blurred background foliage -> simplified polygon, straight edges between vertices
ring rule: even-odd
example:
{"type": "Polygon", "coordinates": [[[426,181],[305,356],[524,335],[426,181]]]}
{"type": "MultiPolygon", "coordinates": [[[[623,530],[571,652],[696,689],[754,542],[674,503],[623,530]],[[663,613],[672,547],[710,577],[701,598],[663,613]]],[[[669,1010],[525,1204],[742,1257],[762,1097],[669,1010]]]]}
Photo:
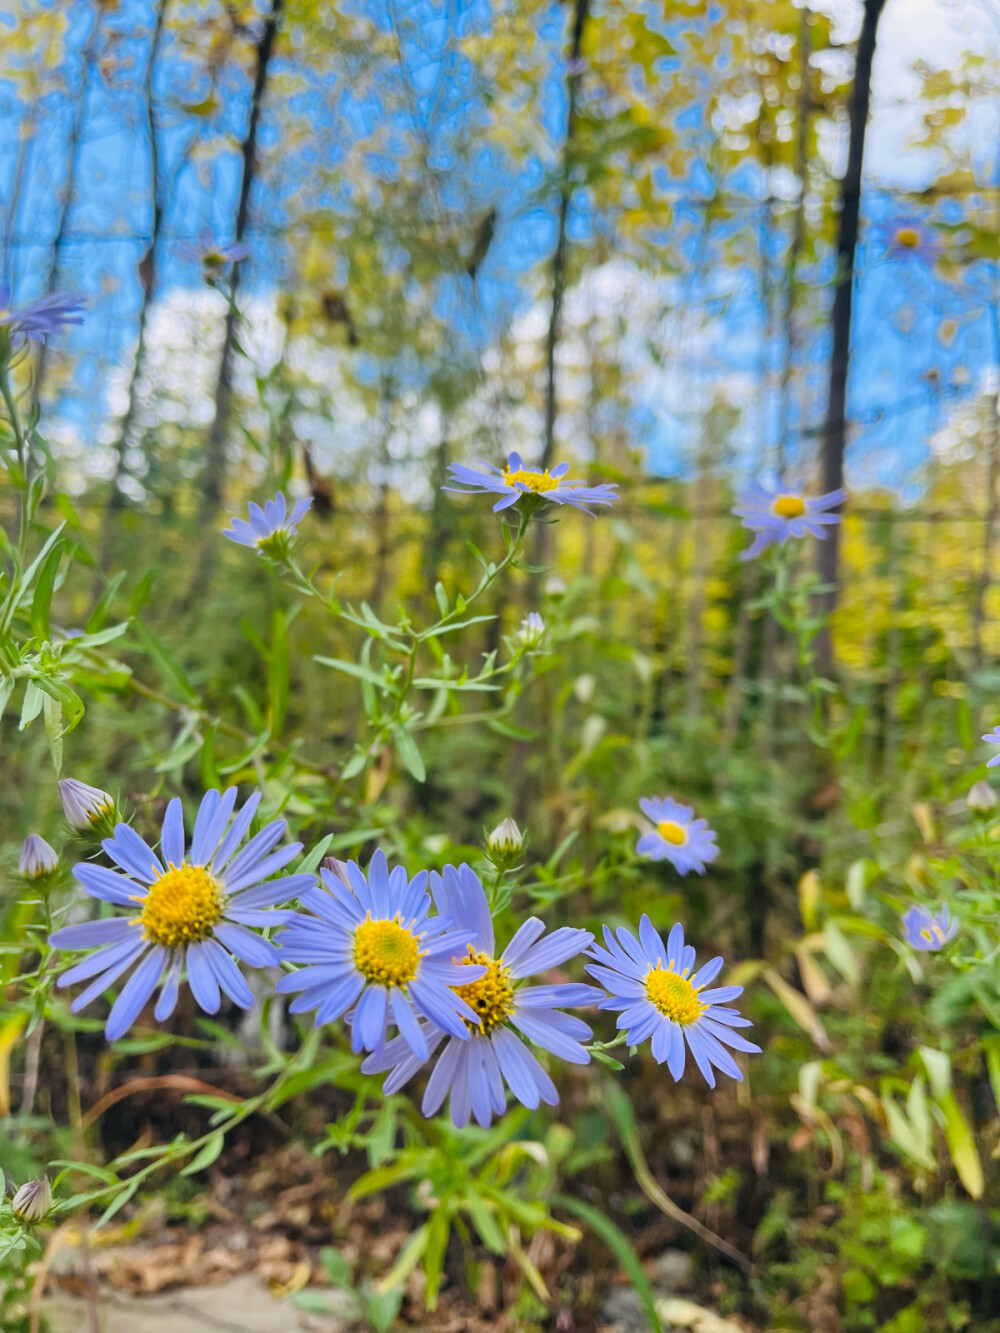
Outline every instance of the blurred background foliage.
{"type": "MultiPolygon", "coordinates": [[[[22,836],[35,829],[62,847],[55,769],[120,793],[145,828],[170,797],[221,783],[258,784],[305,844],[365,859],[377,841],[412,868],[474,857],[484,829],[511,814],[530,832],[528,894],[559,921],[682,921],[693,940],[735,962],[764,1051],[739,1089],[675,1085],[649,1060],[633,1062],[617,1101],[597,1070],[562,1072],[562,1126],[540,1114],[509,1133],[547,1143],[546,1168],[522,1188],[607,1213],[645,1261],[670,1242],[696,1248],[700,1290],[753,1329],[998,1329],[1000,1000],[996,968],[996,811],[968,809],[967,792],[986,772],[978,735],[997,721],[998,225],[998,33],[979,6],[914,0],[809,7],[784,3],[421,3],[20,0],[0,11],[0,256],[18,301],[55,289],[88,295],[87,321],[22,365],[18,387],[45,465],[30,554],[64,523],[39,607],[26,596],[27,674],[46,678],[62,711],[25,702],[21,675],[3,721],[3,979],[10,1002],[34,912],[15,870],[22,836]],[[739,481],[768,473],[818,487],[832,454],[827,388],[859,32],[865,14],[878,30],[858,245],[852,248],[847,510],[836,580],[825,735],[817,738],[792,639],[768,614],[766,570],[738,559],[745,540],[728,510],[739,481]],[[392,660],[380,622],[429,621],[475,583],[468,543],[499,560],[500,530],[488,507],[441,491],[451,461],[501,460],[511,449],[621,488],[613,513],[534,528],[528,568],[491,587],[460,642],[432,641],[421,671],[472,675],[534,609],[546,622],[545,646],[487,694],[447,691],[406,733],[371,737],[372,704],[354,675],[317,662],[392,660]],[[371,609],[368,629],[334,615],[218,536],[226,515],[280,487],[314,497],[298,560],[328,597],[371,609]],[[658,791],[692,802],[718,832],[721,858],[697,881],[636,859],[637,798],[658,791]],[[963,922],[961,962],[914,954],[899,941],[898,911],[945,898],[963,922]],[[656,1183],[749,1259],[750,1275],[662,1217],[656,1183]],[[194,252],[205,237],[251,247],[230,279],[194,252]],[[71,630],[118,638],[74,650],[71,630]]],[[[24,1024],[15,1008],[0,1024],[1,1167],[19,1176],[46,1160],[45,1142],[98,1160],[135,1140],[135,1120],[84,1121],[85,1109],[138,1071],[222,1070],[238,1056],[185,1012],[181,1056],[138,1042],[112,1050],[64,1008],[39,1037],[50,1078],[26,1108],[24,1024]]],[[[572,1247],[521,1264],[509,1327],[595,1327],[621,1252],[572,1247]]],[[[356,1088],[331,1055],[306,1104],[285,1110],[298,1133],[365,1149],[372,1170],[397,1121],[342,1128],[356,1088]]],[[[0,496],[5,530],[16,532],[20,497],[11,485],[0,496]]],[[[334,1286],[356,1282],[334,1253],[326,1261],[334,1286]]],[[[161,1139],[171,1131],[160,1110],[142,1110],[161,1139]]],[[[271,1040],[298,1044],[272,1015],[271,1040]]]]}

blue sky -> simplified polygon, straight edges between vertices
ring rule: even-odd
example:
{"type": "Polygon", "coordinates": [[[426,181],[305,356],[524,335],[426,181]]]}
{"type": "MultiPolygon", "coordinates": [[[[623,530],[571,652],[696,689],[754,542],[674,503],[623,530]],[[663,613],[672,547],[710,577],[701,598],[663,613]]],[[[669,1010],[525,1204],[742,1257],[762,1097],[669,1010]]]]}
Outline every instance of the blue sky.
{"type": "MultiPolygon", "coordinates": [[[[926,456],[928,440],[958,400],[979,388],[993,362],[986,278],[978,271],[945,281],[928,262],[889,263],[880,229],[901,207],[896,191],[925,185],[938,164],[929,154],[909,148],[917,120],[912,61],[955,62],[963,49],[996,54],[999,32],[983,9],[946,0],[889,0],[876,67],[865,204],[866,231],[859,259],[850,408],[857,429],[850,459],[860,480],[903,487],[926,456]]],[[[78,114],[82,116],[77,188],[59,260],[62,283],[91,297],[88,319],[69,339],[75,369],[52,408],[82,438],[97,437],[110,412],[107,370],[128,361],[141,295],[136,269],[151,230],[150,157],[142,87],[154,17],[150,0],[126,0],[103,20],[114,36],[116,67],[124,71],[110,87],[92,71],[84,80],[80,57],[91,31],[93,8],[86,0],[70,0],[66,84],[39,104],[17,217],[9,219],[9,203],[27,105],[13,62],[0,56],[0,202],[15,240],[2,260],[19,299],[32,296],[47,282],[58,215],[52,200],[65,183],[66,145],[78,114]]],[[[440,5],[425,0],[407,8],[402,45],[419,117],[434,131],[433,167],[449,207],[467,208],[471,219],[492,203],[499,209],[496,237],[472,304],[459,277],[440,282],[434,301],[473,356],[534,301],[555,241],[555,197],[537,160],[512,175],[494,149],[472,156],[460,175],[448,139],[484,111],[448,41],[453,29],[487,31],[494,18],[487,3],[440,5]]],[[[179,254],[176,242],[206,233],[229,240],[239,181],[238,143],[248,110],[246,71],[229,68],[217,89],[219,108],[210,119],[182,113],[176,105],[196,106],[207,92],[198,65],[174,55],[156,77],[162,179],[173,183],[158,276],[160,296],[198,285],[198,268],[179,254]]],[[[689,299],[711,315],[700,377],[736,399],[764,362],[777,367],[782,348],[765,343],[756,266],[730,272],[724,301],[704,282],[689,289],[689,299]]],[[[295,197],[313,164],[302,151],[285,166],[286,177],[258,196],[250,286],[259,295],[281,285],[296,238],[295,197]]],[[[635,406],[631,428],[655,472],[684,472],[690,464],[691,433],[653,387],[635,406]]],[[[793,419],[793,448],[810,457],[824,402],[826,332],[820,327],[804,338],[803,407],[793,419]]],[[[560,16],[556,6],[538,35],[548,52],[548,71],[531,111],[551,143],[559,143],[565,119],[560,16]]],[[[777,405],[773,391],[745,419],[739,435],[743,470],[757,470],[776,431],[777,405]]],[[[984,183],[995,183],[996,119],[989,112],[973,117],[971,152],[984,183]]],[[[346,121],[364,135],[387,114],[377,88],[340,105],[346,121]]],[[[728,186],[744,194],[736,226],[759,227],[759,185],[750,169],[728,186]]],[[[596,227],[587,194],[579,194],[570,215],[570,239],[587,246],[596,227]]],[[[842,35],[849,39],[858,17],[854,0],[836,0],[842,35]]],[[[712,183],[701,165],[679,192],[694,198],[712,183]]],[[[386,11],[360,2],[357,9],[387,26],[386,11]]],[[[318,89],[300,94],[305,115],[318,89]]],[[[264,119],[264,144],[273,144],[274,130],[264,119]]],[[[391,153],[378,169],[392,175],[391,153]]]]}

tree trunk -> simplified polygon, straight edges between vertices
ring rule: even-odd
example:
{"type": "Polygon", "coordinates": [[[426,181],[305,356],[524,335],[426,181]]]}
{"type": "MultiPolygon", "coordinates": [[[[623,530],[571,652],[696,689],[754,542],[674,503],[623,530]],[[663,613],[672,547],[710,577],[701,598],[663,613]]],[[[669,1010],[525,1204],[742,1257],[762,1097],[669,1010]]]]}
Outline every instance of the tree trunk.
{"type": "MultiPolygon", "coordinates": [[[[553,464],[555,424],[557,413],[556,386],[556,353],[560,332],[561,315],[565,290],[568,212],[573,190],[573,174],[579,84],[582,72],[581,61],[582,40],[589,11],[590,0],[575,0],[571,45],[566,80],[568,108],[563,154],[557,225],[557,240],[552,262],[552,292],[550,318],[546,340],[546,382],[545,421],[541,467],[547,469],[553,464]]],[[[548,527],[543,524],[535,524],[535,563],[544,563],[548,541],[548,527]]]]}
{"type": "MultiPolygon", "coordinates": [[[[235,335],[238,316],[237,303],[241,270],[241,264],[233,265],[229,306],[226,315],[222,352],[215,393],[216,412],[206,445],[202,498],[203,514],[217,509],[221,503],[226,471],[226,442],[232,399],[232,381],[235,335]]],[[[235,242],[243,241],[248,220],[250,194],[258,163],[257,147],[259,126],[270,66],[283,7],[283,0],[273,0],[256,47],[256,68],[246,135],[242,147],[242,177],[235,223],[235,242]]]]}
{"type": "MultiPolygon", "coordinates": [[[[827,413],[823,433],[821,468],[823,493],[838,489],[843,486],[846,437],[846,402],[849,362],[855,256],[858,235],[863,162],[871,89],[871,76],[878,24],[886,0],[865,0],[861,32],[858,41],[854,79],[849,108],[849,138],[847,167],[842,181],[837,248],[837,265],[831,323],[832,339],[827,413]]],[[[840,543],[840,525],[829,525],[827,539],[819,543],[817,565],[820,580],[831,589],[819,597],[820,610],[828,614],[836,605],[840,543]]],[[[821,675],[829,675],[832,667],[832,641],[827,627],[817,640],[817,667],[821,675]]]]}

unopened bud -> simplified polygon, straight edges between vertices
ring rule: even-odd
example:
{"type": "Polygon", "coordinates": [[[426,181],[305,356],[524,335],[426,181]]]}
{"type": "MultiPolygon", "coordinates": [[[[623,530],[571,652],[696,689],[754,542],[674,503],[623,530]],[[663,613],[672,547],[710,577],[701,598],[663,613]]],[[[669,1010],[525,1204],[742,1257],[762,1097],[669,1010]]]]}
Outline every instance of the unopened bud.
{"type": "Polygon", "coordinates": [[[990,812],[998,806],[998,797],[995,790],[984,778],[975,782],[967,793],[967,803],[970,809],[976,813],[985,814],[990,812]]]}
{"type": "Polygon", "coordinates": [[[45,839],[37,834],[30,834],[23,843],[19,864],[20,874],[29,881],[49,876],[57,869],[59,862],[58,855],[45,839]]]}
{"type": "Polygon", "coordinates": [[[15,1194],[11,1203],[11,1210],[16,1220],[25,1225],[35,1224],[43,1220],[50,1211],[52,1204],[52,1190],[47,1177],[24,1184],[15,1194]]]}
{"type": "Polygon", "coordinates": [[[350,887],[350,882],[347,865],[344,861],[332,856],[327,856],[322,859],[321,866],[321,871],[327,872],[344,884],[350,887]]]}
{"type": "Polygon", "coordinates": [[[75,831],[87,831],[114,814],[114,799],[109,793],[74,779],[65,779],[58,782],[60,797],[67,822],[75,831]]]}
{"type": "Polygon", "coordinates": [[[524,837],[516,822],[508,816],[486,837],[488,851],[495,856],[510,858],[517,856],[524,847],[524,837]]]}
{"type": "Polygon", "coordinates": [[[567,591],[567,586],[564,580],[557,575],[552,575],[546,580],[545,587],[545,592],[549,597],[556,598],[562,597],[567,591]]]}
{"type": "Polygon", "coordinates": [[[541,642],[545,633],[545,624],[540,614],[532,611],[521,623],[517,636],[519,642],[528,649],[536,648],[541,642]]]}

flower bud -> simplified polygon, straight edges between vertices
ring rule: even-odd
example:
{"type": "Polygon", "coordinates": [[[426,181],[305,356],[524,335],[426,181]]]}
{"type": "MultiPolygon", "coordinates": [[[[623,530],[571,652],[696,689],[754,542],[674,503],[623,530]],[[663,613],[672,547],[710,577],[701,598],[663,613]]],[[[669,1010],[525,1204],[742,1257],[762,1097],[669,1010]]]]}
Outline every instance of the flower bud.
{"type": "Polygon", "coordinates": [[[23,844],[19,864],[20,875],[29,880],[34,880],[52,875],[59,866],[59,856],[46,840],[37,834],[29,834],[23,844]]]}
{"type": "Polygon", "coordinates": [[[539,646],[545,634],[545,625],[541,616],[536,612],[531,612],[521,623],[517,636],[519,643],[529,650],[539,646]]]}
{"type": "Polygon", "coordinates": [[[344,884],[351,888],[347,864],[343,861],[333,856],[327,856],[322,859],[321,865],[321,869],[327,871],[344,884]]]}
{"type": "Polygon", "coordinates": [[[970,809],[978,814],[987,814],[996,808],[998,804],[998,797],[993,787],[986,780],[982,779],[974,783],[967,794],[967,803],[970,809]]]}
{"type": "Polygon", "coordinates": [[[516,822],[509,817],[503,820],[487,837],[486,841],[488,850],[494,857],[513,858],[520,854],[524,846],[524,837],[516,822]]]}
{"type": "Polygon", "coordinates": [[[67,822],[75,831],[88,831],[114,814],[114,799],[109,793],[74,779],[65,779],[58,782],[60,797],[67,822]]]}
{"type": "Polygon", "coordinates": [[[50,1184],[46,1176],[37,1180],[26,1183],[15,1193],[11,1203],[11,1210],[16,1220],[25,1225],[35,1224],[43,1220],[50,1211],[52,1204],[52,1192],[50,1184]]]}
{"type": "Polygon", "coordinates": [[[545,587],[545,591],[546,595],[552,598],[560,598],[567,592],[567,586],[564,580],[557,575],[552,575],[546,580],[545,587]]]}

